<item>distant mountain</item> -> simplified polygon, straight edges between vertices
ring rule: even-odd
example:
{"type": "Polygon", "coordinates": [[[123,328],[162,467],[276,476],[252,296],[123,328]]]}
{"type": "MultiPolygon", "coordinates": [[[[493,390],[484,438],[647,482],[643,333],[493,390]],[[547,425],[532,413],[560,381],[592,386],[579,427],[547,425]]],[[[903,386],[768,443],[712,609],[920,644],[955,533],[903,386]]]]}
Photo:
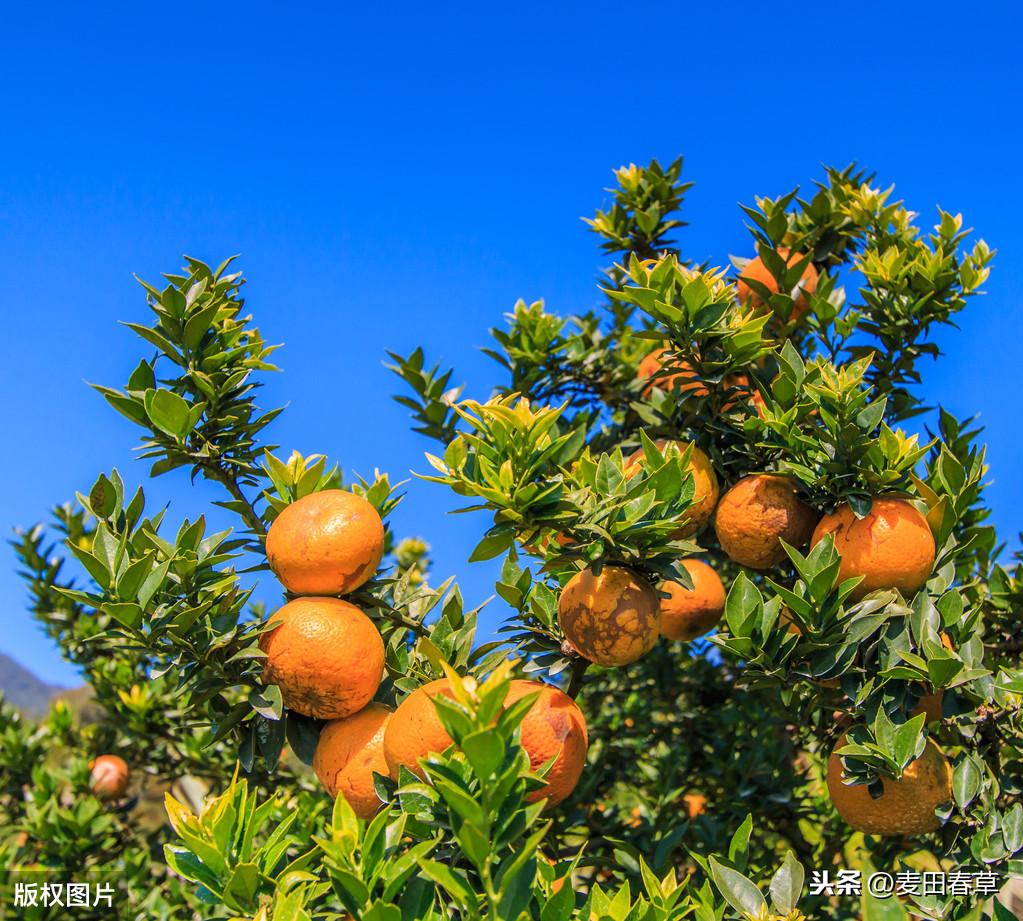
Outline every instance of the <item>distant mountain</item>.
{"type": "Polygon", "coordinates": [[[0,690],[7,701],[28,714],[38,716],[46,713],[51,699],[54,695],[66,690],[60,686],[48,684],[6,654],[0,652],[0,690]]]}

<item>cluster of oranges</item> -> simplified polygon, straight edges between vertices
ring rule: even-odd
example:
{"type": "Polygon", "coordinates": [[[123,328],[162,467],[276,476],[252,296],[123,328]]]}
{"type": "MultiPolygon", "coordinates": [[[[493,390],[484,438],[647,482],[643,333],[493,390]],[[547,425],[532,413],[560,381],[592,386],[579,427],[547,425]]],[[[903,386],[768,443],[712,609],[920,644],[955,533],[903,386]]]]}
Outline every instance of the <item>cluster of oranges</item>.
{"type": "MultiPolygon", "coordinates": [[[[841,558],[838,580],[861,578],[851,596],[856,600],[875,590],[897,589],[909,597],[925,584],[934,567],[936,548],[926,517],[905,497],[877,496],[868,515],[859,519],[847,503],[822,517],[801,499],[795,481],[772,472],[745,476],[721,496],[718,479],[708,456],[693,444],[674,442],[681,455],[689,450],[689,469],[695,488],[693,504],[677,536],[694,536],[712,522],[721,550],[735,563],[756,571],[768,570],[787,559],[783,543],[802,549],[831,535],[841,558]]],[[[661,597],[642,577],[622,567],[587,568],[570,578],[558,600],[558,620],[570,646],[581,656],[604,667],[630,664],[650,650],[662,635],[673,640],[691,640],[713,629],[723,614],[726,594],[720,577],[705,563],[692,559],[682,561],[694,585],[692,590],[669,580],[660,586],[661,597]]],[[[831,755],[827,784],[835,807],[851,826],[876,834],[916,834],[937,828],[934,807],[950,799],[951,771],[947,758],[931,740],[923,755],[908,767],[899,781],[883,780],[883,796],[873,800],[865,786],[843,785],[841,758],[831,755]]],[[[690,394],[706,393],[706,388],[686,365],[657,380],[658,384],[690,394]]],[[[796,320],[807,308],[806,295],[816,289],[818,273],[808,264],[794,298],[792,320],[796,320]]],[[[777,282],[758,258],[747,265],[743,273],[777,292],[777,282]]],[[[660,370],[663,351],[654,351],[638,367],[637,378],[646,380],[660,370]]],[[[940,695],[924,696],[917,710],[940,719],[940,695]]],[[[738,297],[756,308],[761,299],[740,279],[738,297]]],[[[626,460],[625,471],[634,474],[645,461],[641,450],[626,460]]],[[[791,267],[803,257],[779,250],[791,267]]],[[[737,375],[728,386],[749,387],[737,375]]],[[[789,617],[787,629],[799,631],[789,617]]],[[[660,440],[657,447],[663,451],[668,443],[660,440]]]]}
{"type": "MultiPolygon", "coordinates": [[[[436,680],[412,692],[394,711],[374,700],[384,675],[384,643],[373,621],[356,606],[336,596],[351,594],[373,576],[383,556],[386,534],[378,512],[368,501],[350,492],[335,489],[312,493],[287,506],[273,523],[266,538],[267,562],[293,598],[271,617],[270,628],[259,640],[265,654],[264,681],[279,686],[285,706],[298,713],[325,721],[312,762],[316,774],[332,796],[343,795],[360,817],[369,818],[383,805],[375,790],[374,774],[397,777],[401,766],[422,775],[421,759],[444,752],[452,743],[431,700],[438,695],[454,696],[447,679],[436,680]]],[[[546,799],[548,808],[560,802],[574,789],[583,769],[588,742],[585,718],[574,701],[557,688],[538,682],[520,680],[511,682],[505,704],[537,694],[519,729],[521,742],[534,770],[552,761],[544,787],[533,794],[535,799],[546,799]]]]}

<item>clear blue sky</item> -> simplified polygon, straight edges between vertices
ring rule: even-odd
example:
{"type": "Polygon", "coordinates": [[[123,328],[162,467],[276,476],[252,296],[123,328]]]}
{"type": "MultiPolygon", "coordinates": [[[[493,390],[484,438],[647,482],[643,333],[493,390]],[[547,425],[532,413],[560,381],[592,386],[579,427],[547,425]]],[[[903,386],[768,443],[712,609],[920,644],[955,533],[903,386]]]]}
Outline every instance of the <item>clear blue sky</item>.
{"type": "MultiPolygon", "coordinates": [[[[604,202],[614,166],[683,154],[693,181],[681,242],[688,255],[718,263],[749,248],[737,204],[819,178],[822,164],[859,160],[930,221],[934,203],[959,212],[1000,252],[987,291],[941,339],[947,358],[926,369],[925,395],[959,415],[980,411],[987,428],[996,519],[1008,539],[1021,527],[1019,368],[1023,337],[1023,230],[1020,223],[1020,15],[1010,4],[872,3],[792,8],[783,4],[467,4],[249,4],[8,4],[0,40],[0,94],[4,112],[0,164],[0,267],[4,302],[0,370],[6,411],[0,527],[31,523],[114,464],[134,482],[146,469],[131,456],[137,433],[82,382],[121,384],[138,360],[140,343],[116,322],[148,315],[132,272],[150,279],[177,268],[182,251],[213,262],[241,252],[249,303],[268,339],[286,343],[262,402],[292,404],[272,433],[286,448],[328,453],[351,472],[424,470],[425,440],[408,432],[405,410],[388,399],[397,382],[381,365],[385,349],[409,350],[419,343],[483,397],[499,370],[476,351],[517,298],[545,297],[553,309],[567,312],[593,304],[600,253],[579,219],[604,202]]],[[[398,533],[422,533],[435,546],[436,574],[457,573],[470,600],[491,594],[493,567],[465,563],[481,523],[446,514],[450,496],[441,488],[415,482],[395,522],[398,533]]],[[[24,594],[9,550],[0,572],[0,599],[6,624],[0,647],[53,681],[76,679],[24,612],[24,594]]],[[[216,494],[175,474],[149,484],[149,494],[181,517],[216,494]]]]}

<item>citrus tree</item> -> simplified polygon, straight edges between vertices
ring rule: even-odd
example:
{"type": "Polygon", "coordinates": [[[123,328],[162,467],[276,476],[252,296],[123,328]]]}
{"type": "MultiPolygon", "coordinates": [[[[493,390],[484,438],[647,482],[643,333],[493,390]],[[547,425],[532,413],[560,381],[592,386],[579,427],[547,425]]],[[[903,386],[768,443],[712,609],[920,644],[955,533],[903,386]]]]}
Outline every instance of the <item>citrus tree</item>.
{"type": "Polygon", "coordinates": [[[110,405],[141,429],[151,476],[184,474],[217,483],[236,528],[210,534],[203,516],[153,508],[113,470],[15,542],[35,616],[94,688],[97,717],[85,726],[60,705],[37,727],[2,709],[4,861],[30,874],[77,866],[116,877],[122,917],[290,919],[449,919],[1011,918],[990,895],[1023,866],[1022,570],[1007,562],[984,503],[985,455],[973,425],[920,402],[919,387],[939,325],[951,324],[987,279],[992,252],[942,210],[931,233],[857,167],[828,171],[811,193],[759,199],[743,209],[751,238],[744,258],[697,266],[675,245],[687,184],[679,161],[618,169],[610,205],[588,221],[611,265],[599,279],[600,307],[570,318],[519,302],[487,351],[502,369],[493,393],[469,397],[420,351],[389,355],[418,432],[434,443],[415,488],[451,490],[454,509],[484,512],[484,530],[469,562],[500,559],[501,629],[483,638],[454,581],[435,581],[424,540],[394,536],[387,519],[401,498],[386,475],[349,479],[324,457],[282,452],[265,438],[278,411],[258,408],[257,393],[273,352],[244,311],[241,274],[195,260],[146,290],[150,322],[129,322],[147,352],[122,387],[97,386],[110,405]],[[265,610],[251,598],[255,578],[279,580],[281,603],[265,610]],[[139,822],[141,803],[165,790],[167,821],[139,822]],[[831,882],[862,873],[863,896],[831,882]],[[867,892],[868,873],[895,889],[867,892]]]}

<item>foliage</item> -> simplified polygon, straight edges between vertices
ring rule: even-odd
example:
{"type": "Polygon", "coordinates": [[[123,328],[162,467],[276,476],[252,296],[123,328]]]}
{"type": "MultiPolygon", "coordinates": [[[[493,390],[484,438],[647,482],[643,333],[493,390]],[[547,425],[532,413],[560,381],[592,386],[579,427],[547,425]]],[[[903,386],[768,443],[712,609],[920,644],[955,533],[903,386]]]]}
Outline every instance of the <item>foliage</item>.
{"type": "MultiPolygon", "coordinates": [[[[795,191],[745,207],[751,249],[777,283],[748,282],[761,304],[739,303],[737,281],[746,267],[694,267],[674,241],[688,184],[679,161],[618,169],[611,202],[587,223],[616,262],[600,276],[600,305],[577,316],[558,316],[543,303],[517,304],[488,350],[506,375],[489,398],[472,399],[420,350],[390,357],[416,430],[439,444],[424,478],[492,516],[470,560],[503,559],[496,591],[505,609],[496,640],[478,643],[477,616],[450,579],[433,586],[426,541],[387,534],[387,558],[376,576],[346,598],[370,615],[385,641],[387,670],[376,699],[391,706],[429,680],[448,676],[456,694],[435,704],[454,745],[415,774],[377,780],[384,809],[367,824],[339,797],[331,809],[306,770],[322,723],[287,710],[278,687],[264,682],[259,638],[270,619],[251,597],[268,527],[288,504],[323,489],[350,488],[375,506],[385,521],[402,497],[386,474],[351,478],[323,455],[282,454],[263,439],[280,410],[256,405],[272,351],[244,311],[241,273],[188,258],[185,270],[144,288],[153,321],[127,324],[151,350],[121,386],[96,389],[140,430],[151,477],[182,469],[217,485],[238,529],[211,534],[204,515],[157,509],[115,469],[13,541],[34,616],[94,689],[101,719],[86,727],[59,706],[38,727],[0,708],[0,851],[14,866],[78,867],[118,873],[125,895],[122,917],[234,917],[250,919],[585,919],[864,918],[873,902],[803,893],[808,868],[982,867],[1023,872],[1023,642],[1023,568],[1006,562],[984,504],[985,460],[974,425],[923,405],[917,391],[937,326],[952,323],[987,279],[992,252],[943,211],[932,234],[919,231],[915,215],[854,166],[829,170],[808,198],[795,191]],[[722,553],[712,532],[682,537],[696,493],[690,463],[697,449],[707,454],[724,489],[753,471],[785,473],[819,514],[845,503],[864,516],[878,494],[905,494],[928,517],[939,552],[930,580],[910,598],[893,589],[857,598],[829,537],[764,574],[742,570],[722,553]],[[559,590],[582,567],[624,566],[656,586],[664,578],[691,585],[681,560],[695,554],[709,561],[729,586],[723,623],[709,640],[661,645],[627,669],[594,668],[567,644],[556,619],[559,590]],[[932,737],[954,762],[954,794],[937,833],[907,842],[852,834],[828,803],[823,768],[843,731],[846,779],[878,789],[882,778],[896,779],[932,737]],[[561,684],[582,706],[590,732],[589,762],[573,796],[551,813],[528,795],[543,785],[519,743],[528,698],[502,710],[509,679],[525,675],[561,684]],[[89,792],[88,760],[101,752],[122,753],[143,787],[178,792],[166,801],[170,824],[139,825],[142,796],[104,805],[89,792]],[[920,699],[940,692],[944,719],[925,725],[920,699]],[[819,274],[813,291],[800,286],[807,266],[819,274]],[[640,378],[636,367],[650,355],[658,369],[640,378]]],[[[970,894],[889,901],[886,917],[1000,918],[970,894]]]]}

